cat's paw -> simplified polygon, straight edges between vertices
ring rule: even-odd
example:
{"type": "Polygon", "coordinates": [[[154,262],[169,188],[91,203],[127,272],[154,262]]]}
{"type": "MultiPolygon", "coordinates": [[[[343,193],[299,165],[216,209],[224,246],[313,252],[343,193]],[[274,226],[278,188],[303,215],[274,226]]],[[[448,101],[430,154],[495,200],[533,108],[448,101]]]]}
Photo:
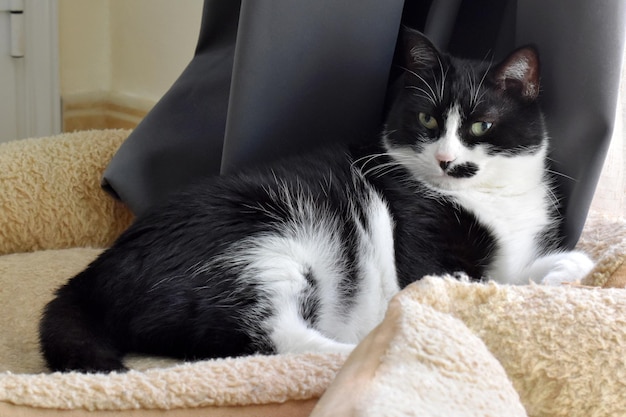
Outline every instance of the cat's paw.
{"type": "Polygon", "coordinates": [[[554,263],[548,272],[541,281],[542,284],[556,286],[566,283],[580,282],[594,267],[594,262],[584,253],[572,251],[573,252],[565,252],[554,256],[554,263]]]}

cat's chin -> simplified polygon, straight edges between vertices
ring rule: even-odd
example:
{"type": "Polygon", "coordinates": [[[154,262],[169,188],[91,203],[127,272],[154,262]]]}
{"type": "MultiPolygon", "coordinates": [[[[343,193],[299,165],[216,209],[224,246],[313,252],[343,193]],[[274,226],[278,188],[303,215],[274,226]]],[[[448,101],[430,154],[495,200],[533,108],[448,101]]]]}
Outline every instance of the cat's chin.
{"type": "Polygon", "coordinates": [[[471,179],[467,178],[457,178],[446,175],[434,175],[430,176],[423,176],[418,179],[430,188],[437,191],[458,191],[469,188],[471,185],[471,179]]]}
{"type": "MultiPolygon", "coordinates": [[[[406,161],[403,163],[414,179],[425,185],[430,189],[435,191],[452,192],[460,191],[475,187],[477,183],[477,179],[476,172],[473,172],[471,176],[462,176],[450,175],[433,166],[432,168],[422,161],[418,161],[409,165],[406,161]]],[[[480,167],[475,170],[478,171],[480,167]]]]}

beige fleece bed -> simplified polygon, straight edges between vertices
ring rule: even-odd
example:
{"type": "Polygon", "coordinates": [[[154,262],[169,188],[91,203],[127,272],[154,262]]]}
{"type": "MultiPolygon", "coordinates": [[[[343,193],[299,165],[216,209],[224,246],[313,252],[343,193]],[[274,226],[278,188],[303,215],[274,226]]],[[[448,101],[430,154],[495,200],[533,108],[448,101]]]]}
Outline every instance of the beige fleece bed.
{"type": "Polygon", "coordinates": [[[133,220],[127,209],[99,189],[100,174],[128,131],[91,131],[0,144],[0,373],[0,416],[275,416],[308,416],[322,394],[331,386],[315,410],[314,416],[569,416],[626,416],[626,291],[618,288],[626,286],[626,221],[591,215],[578,247],[593,255],[599,264],[582,285],[555,288],[533,285],[518,287],[473,284],[432,276],[409,287],[395,299],[384,323],[367,338],[347,360],[339,355],[309,354],[229,359],[182,364],[159,358],[129,358],[129,364],[134,370],[121,375],[47,374],[38,351],[36,330],[41,307],[50,299],[53,289],[84,267],[133,220]]]}

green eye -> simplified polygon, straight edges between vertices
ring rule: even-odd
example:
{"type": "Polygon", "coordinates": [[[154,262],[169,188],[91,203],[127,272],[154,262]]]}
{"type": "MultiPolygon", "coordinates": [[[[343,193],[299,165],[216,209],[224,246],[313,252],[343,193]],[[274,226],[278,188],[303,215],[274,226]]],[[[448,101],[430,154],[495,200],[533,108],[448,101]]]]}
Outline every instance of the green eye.
{"type": "Polygon", "coordinates": [[[474,136],[478,137],[483,135],[492,127],[492,123],[490,122],[479,121],[472,124],[470,128],[470,133],[474,136]]]}
{"type": "Polygon", "coordinates": [[[425,127],[430,130],[433,130],[438,128],[438,124],[436,119],[430,115],[422,112],[420,112],[418,116],[420,123],[425,127]]]}

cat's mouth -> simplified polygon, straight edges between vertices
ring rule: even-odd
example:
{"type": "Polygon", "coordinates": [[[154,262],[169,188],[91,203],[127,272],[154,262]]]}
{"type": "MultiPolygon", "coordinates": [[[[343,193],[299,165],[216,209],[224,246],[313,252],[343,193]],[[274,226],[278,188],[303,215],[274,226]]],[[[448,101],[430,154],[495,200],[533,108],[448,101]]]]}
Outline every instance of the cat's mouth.
{"type": "Polygon", "coordinates": [[[469,162],[453,166],[448,166],[443,170],[444,174],[450,177],[455,178],[470,178],[476,175],[479,169],[479,168],[476,164],[469,162]]]}
{"type": "Polygon", "coordinates": [[[465,181],[476,176],[480,169],[478,165],[474,163],[468,162],[455,165],[450,165],[443,167],[440,166],[436,173],[432,171],[428,174],[422,171],[422,175],[420,176],[424,182],[437,189],[446,190],[457,190],[462,189],[468,186],[465,181]]]}

